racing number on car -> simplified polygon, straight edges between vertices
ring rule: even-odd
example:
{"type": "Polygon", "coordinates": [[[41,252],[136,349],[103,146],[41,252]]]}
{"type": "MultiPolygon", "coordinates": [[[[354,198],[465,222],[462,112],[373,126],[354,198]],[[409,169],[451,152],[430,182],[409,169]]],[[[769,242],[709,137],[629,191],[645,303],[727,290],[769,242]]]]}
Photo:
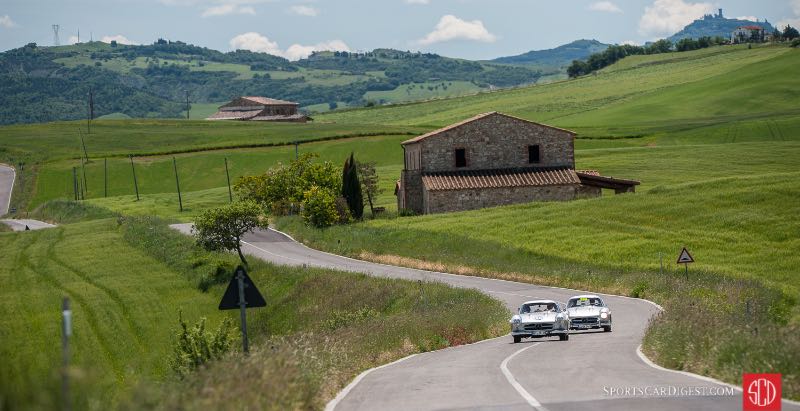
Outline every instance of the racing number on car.
{"type": "Polygon", "coordinates": [[[781,374],[743,374],[743,411],[781,411],[781,374]]]}

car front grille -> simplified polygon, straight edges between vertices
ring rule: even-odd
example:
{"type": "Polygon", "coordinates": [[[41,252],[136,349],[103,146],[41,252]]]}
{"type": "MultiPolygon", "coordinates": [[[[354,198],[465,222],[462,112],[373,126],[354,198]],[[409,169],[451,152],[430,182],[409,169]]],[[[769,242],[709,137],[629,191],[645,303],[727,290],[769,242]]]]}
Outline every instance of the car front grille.
{"type": "Polygon", "coordinates": [[[553,329],[553,324],[551,323],[532,323],[530,324],[524,324],[524,330],[528,331],[539,330],[549,330],[553,329]]]}
{"type": "Polygon", "coordinates": [[[596,325],[599,323],[599,319],[596,317],[581,317],[577,318],[572,318],[570,322],[574,325],[596,325]]]}

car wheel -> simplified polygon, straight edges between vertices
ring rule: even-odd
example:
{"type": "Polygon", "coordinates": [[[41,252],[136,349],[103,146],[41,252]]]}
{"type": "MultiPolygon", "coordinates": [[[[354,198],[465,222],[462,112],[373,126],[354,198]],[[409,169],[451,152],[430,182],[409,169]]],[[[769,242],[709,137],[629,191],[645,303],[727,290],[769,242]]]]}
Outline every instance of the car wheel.
{"type": "Polygon", "coordinates": [[[604,332],[611,332],[612,330],[611,326],[604,326],[603,328],[604,332]]]}
{"type": "Polygon", "coordinates": [[[520,343],[522,338],[521,336],[513,336],[513,342],[516,343],[520,343]]]}
{"type": "Polygon", "coordinates": [[[559,335],[559,337],[560,341],[568,341],[569,339],[569,334],[567,333],[559,335]]]}

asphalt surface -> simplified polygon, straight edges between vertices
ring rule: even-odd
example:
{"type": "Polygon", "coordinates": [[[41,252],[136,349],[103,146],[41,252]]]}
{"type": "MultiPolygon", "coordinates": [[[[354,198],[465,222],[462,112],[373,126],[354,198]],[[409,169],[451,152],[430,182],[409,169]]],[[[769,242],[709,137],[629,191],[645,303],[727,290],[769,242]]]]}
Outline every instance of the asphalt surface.
{"type": "Polygon", "coordinates": [[[26,227],[30,230],[36,230],[55,227],[55,225],[40,221],[36,220],[28,219],[4,219],[0,221],[0,222],[7,225],[11,227],[13,231],[26,231],[26,227]]]}
{"type": "MultiPolygon", "coordinates": [[[[606,303],[611,307],[614,324],[613,332],[589,331],[571,333],[569,341],[561,342],[557,338],[525,339],[519,344],[513,344],[510,335],[469,345],[416,355],[401,361],[370,371],[345,389],[327,408],[342,410],[458,410],[462,409],[507,410],[646,410],[650,411],[700,409],[705,410],[736,410],[742,408],[742,393],[730,386],[697,376],[656,368],[636,354],[649,319],[660,309],[648,301],[614,296],[605,296],[606,303]]],[[[364,262],[313,250],[278,232],[262,230],[245,236],[245,253],[277,264],[297,266],[303,265],[371,274],[375,276],[440,282],[463,288],[476,288],[504,302],[513,312],[525,301],[536,298],[546,298],[564,302],[570,297],[583,292],[513,282],[431,272],[364,262]]],[[[784,401],[783,410],[800,410],[797,404],[784,401]]],[[[191,230],[191,224],[172,226],[186,234],[191,230]]]]}
{"type": "Polygon", "coordinates": [[[11,195],[15,178],[15,170],[11,167],[1,164],[0,165],[0,217],[8,213],[11,195]]]}

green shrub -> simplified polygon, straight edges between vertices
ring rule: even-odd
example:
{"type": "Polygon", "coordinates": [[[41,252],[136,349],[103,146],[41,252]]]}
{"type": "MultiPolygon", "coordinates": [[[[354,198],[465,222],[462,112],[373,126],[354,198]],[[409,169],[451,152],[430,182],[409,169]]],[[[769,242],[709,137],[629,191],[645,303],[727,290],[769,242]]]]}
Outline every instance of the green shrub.
{"type": "Polygon", "coordinates": [[[50,201],[39,206],[30,214],[30,218],[62,224],[116,217],[119,215],[105,208],[90,204],[68,200],[59,199],[50,201]]]}
{"type": "Polygon", "coordinates": [[[796,48],[800,47],[800,38],[796,39],[795,39],[791,42],[791,46],[796,48]]]}
{"type": "Polygon", "coordinates": [[[206,317],[201,318],[198,323],[190,327],[179,314],[180,328],[176,335],[177,339],[175,343],[173,357],[169,362],[172,369],[183,378],[199,367],[213,360],[218,360],[231,349],[233,338],[231,321],[225,318],[214,333],[206,331],[206,317]]]}
{"type": "Polygon", "coordinates": [[[304,195],[302,216],[305,222],[315,227],[321,228],[328,227],[338,222],[340,218],[336,203],[336,197],[329,191],[317,186],[312,186],[304,195]]]}

